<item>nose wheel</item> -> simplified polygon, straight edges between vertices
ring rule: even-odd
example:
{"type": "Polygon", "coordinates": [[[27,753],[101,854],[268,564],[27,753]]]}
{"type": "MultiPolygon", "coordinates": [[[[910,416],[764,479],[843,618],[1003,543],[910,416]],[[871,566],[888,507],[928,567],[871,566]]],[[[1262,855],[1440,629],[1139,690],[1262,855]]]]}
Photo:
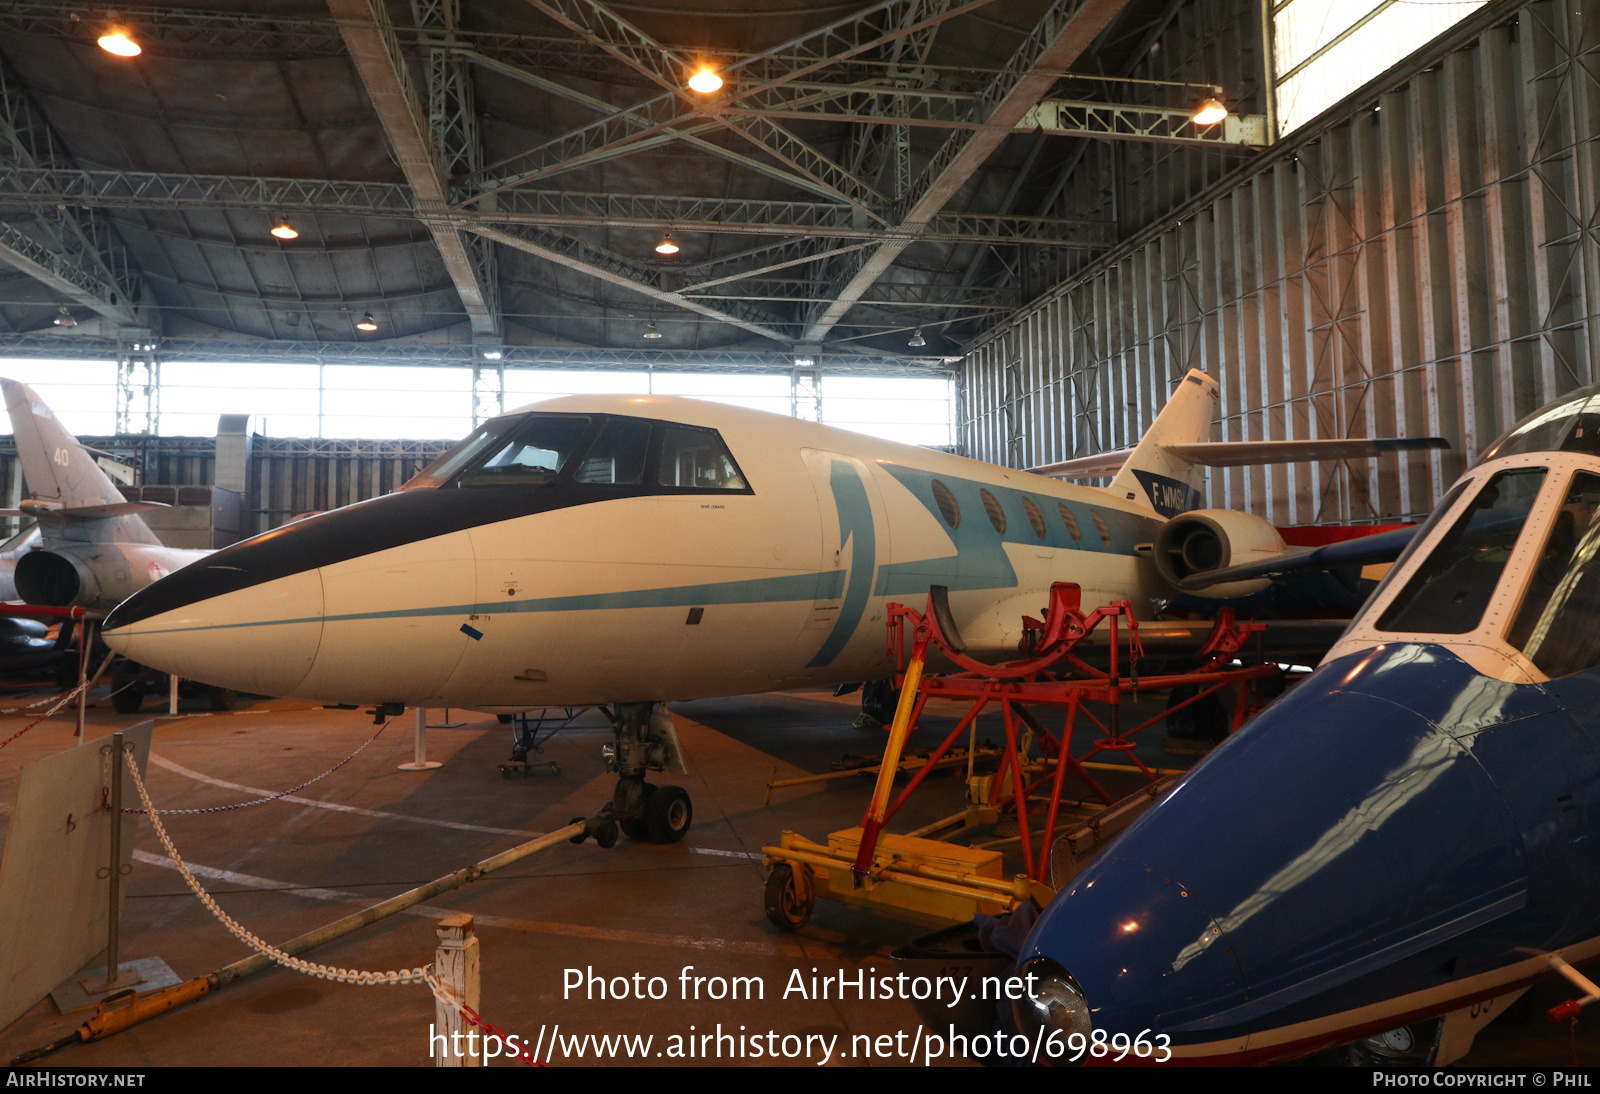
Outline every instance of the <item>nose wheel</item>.
{"type": "Polygon", "coordinates": [[[645,782],[641,789],[640,801],[635,812],[620,821],[622,833],[637,842],[668,844],[680,841],[687,833],[692,823],[693,809],[690,796],[684,788],[672,785],[659,787],[645,782]]]}
{"type": "Polygon", "coordinates": [[[622,833],[637,842],[668,844],[678,842],[686,835],[694,819],[690,794],[680,785],[657,786],[645,781],[647,772],[668,770],[685,774],[681,750],[670,716],[649,703],[619,704],[614,713],[606,711],[613,723],[615,742],[604,749],[608,767],[620,776],[609,809],[617,819],[622,833]]]}

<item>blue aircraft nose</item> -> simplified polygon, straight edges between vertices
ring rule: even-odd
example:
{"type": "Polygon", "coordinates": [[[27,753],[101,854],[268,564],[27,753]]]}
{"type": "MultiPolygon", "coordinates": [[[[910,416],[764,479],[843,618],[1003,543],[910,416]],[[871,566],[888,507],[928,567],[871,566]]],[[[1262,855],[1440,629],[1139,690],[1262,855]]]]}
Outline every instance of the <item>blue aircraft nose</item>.
{"type": "Polygon", "coordinates": [[[1520,837],[1495,786],[1457,734],[1463,718],[1565,718],[1537,688],[1504,686],[1483,677],[1438,647],[1394,646],[1351,656],[1325,666],[1212,754],[1069,885],[1042,915],[1021,955],[1070,973],[1086,1000],[1095,1030],[1134,1035],[1146,1029],[1203,1053],[1237,1051],[1255,1034],[1298,1024],[1305,1031],[1372,1000],[1371,978],[1380,971],[1426,994],[1491,959],[1476,930],[1527,906],[1528,874],[1520,837]],[[1431,688],[1418,689],[1420,667],[1426,667],[1431,688]]]}

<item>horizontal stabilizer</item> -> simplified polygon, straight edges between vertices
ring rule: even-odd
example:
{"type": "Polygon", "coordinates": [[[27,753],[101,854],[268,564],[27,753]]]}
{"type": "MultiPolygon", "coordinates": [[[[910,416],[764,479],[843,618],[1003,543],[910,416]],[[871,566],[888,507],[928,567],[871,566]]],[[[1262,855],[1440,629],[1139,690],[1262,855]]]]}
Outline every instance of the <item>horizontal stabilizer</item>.
{"type": "Polygon", "coordinates": [[[1295,463],[1372,457],[1391,452],[1450,448],[1448,441],[1439,437],[1363,439],[1362,438],[1216,442],[1164,445],[1166,451],[1192,463],[1216,467],[1254,466],[1281,463],[1295,463]]]}
{"type": "Polygon", "coordinates": [[[1194,574],[1177,582],[1178,589],[1192,592],[1222,583],[1250,579],[1282,577],[1289,574],[1351,566],[1359,566],[1394,561],[1411,541],[1417,529],[1409,526],[1373,535],[1346,540],[1320,547],[1286,552],[1265,560],[1194,574]]]}

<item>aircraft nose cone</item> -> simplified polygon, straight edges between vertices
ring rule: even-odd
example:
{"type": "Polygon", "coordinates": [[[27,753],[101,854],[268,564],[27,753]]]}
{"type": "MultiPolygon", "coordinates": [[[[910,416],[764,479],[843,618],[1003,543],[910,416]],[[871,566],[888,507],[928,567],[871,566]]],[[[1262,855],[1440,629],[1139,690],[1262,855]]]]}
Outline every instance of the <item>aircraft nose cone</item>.
{"type": "Polygon", "coordinates": [[[1179,878],[1120,856],[1099,862],[1092,871],[1074,879],[1064,895],[1046,911],[1020,955],[1024,965],[1030,957],[1048,957],[1062,967],[1078,982],[1089,1004],[1095,1028],[1111,1031],[1157,1029],[1155,1016],[1168,1025],[1239,1004],[1246,999],[1242,971],[1223,931],[1194,893],[1179,878]]]}
{"type": "MultiPolygon", "coordinates": [[[[1356,680],[1351,658],[1325,666],[1217,750],[1113,844],[1106,857],[1075,876],[1037,923],[1023,955],[1045,955],[1074,974],[1096,1014],[1096,1027],[1114,1031],[1147,1028],[1197,1042],[1240,1036],[1286,1015],[1331,1009],[1339,990],[1378,968],[1424,952],[1526,900],[1527,870],[1504,802],[1467,747],[1436,722],[1396,702],[1417,694],[1415,680],[1387,699],[1381,672],[1356,680]]],[[[1484,678],[1469,672],[1432,679],[1470,695],[1484,678]]]]}
{"type": "Polygon", "coordinates": [[[122,602],[105,620],[103,635],[109,647],[135,662],[203,683],[267,695],[288,695],[308,676],[321,640],[323,605],[321,574],[315,567],[239,588],[227,588],[235,574],[221,553],[177,571],[122,602]]]}

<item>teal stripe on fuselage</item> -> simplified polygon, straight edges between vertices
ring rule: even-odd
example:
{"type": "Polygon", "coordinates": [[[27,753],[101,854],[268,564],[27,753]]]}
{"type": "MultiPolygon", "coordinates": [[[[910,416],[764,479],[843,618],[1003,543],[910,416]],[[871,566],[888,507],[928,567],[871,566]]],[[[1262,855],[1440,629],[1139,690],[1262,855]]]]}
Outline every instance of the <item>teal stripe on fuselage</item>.
{"type": "Polygon", "coordinates": [[[441,616],[610,610],[637,608],[709,606],[723,604],[757,604],[836,599],[842,594],[846,573],[840,570],[713,583],[530,599],[339,614],[143,631],[139,634],[181,633],[255,626],[274,626],[313,622],[353,621],[441,616]]]}
{"type": "Polygon", "coordinates": [[[1003,545],[1045,546],[1069,551],[1132,556],[1138,543],[1152,541],[1163,522],[1108,508],[1101,508],[985,482],[938,474],[916,467],[885,463],[881,465],[937,520],[956,548],[957,554],[887,565],[880,570],[874,591],[877,596],[925,593],[930,584],[944,585],[952,591],[1016,588],[1019,581],[1003,545]],[[960,523],[952,529],[939,508],[931,485],[936,478],[950,489],[960,508],[960,523]],[[982,504],[980,489],[987,489],[996,499],[1005,517],[1005,532],[998,531],[982,504]],[[1022,503],[1026,496],[1038,507],[1047,532],[1042,539],[1031,525],[1022,503]],[[1080,540],[1073,540],[1058,509],[1066,505],[1079,523],[1080,540]],[[1104,543],[1093,521],[1093,513],[1099,513],[1110,531],[1111,544],[1104,543]]]}
{"type": "Polygon", "coordinates": [[[847,543],[851,546],[851,568],[845,595],[833,627],[818,652],[808,664],[808,668],[825,667],[833,661],[853,637],[872,595],[873,575],[877,562],[876,536],[870,501],[860,474],[854,464],[840,459],[833,459],[830,470],[830,486],[839,518],[841,554],[847,543]]]}

